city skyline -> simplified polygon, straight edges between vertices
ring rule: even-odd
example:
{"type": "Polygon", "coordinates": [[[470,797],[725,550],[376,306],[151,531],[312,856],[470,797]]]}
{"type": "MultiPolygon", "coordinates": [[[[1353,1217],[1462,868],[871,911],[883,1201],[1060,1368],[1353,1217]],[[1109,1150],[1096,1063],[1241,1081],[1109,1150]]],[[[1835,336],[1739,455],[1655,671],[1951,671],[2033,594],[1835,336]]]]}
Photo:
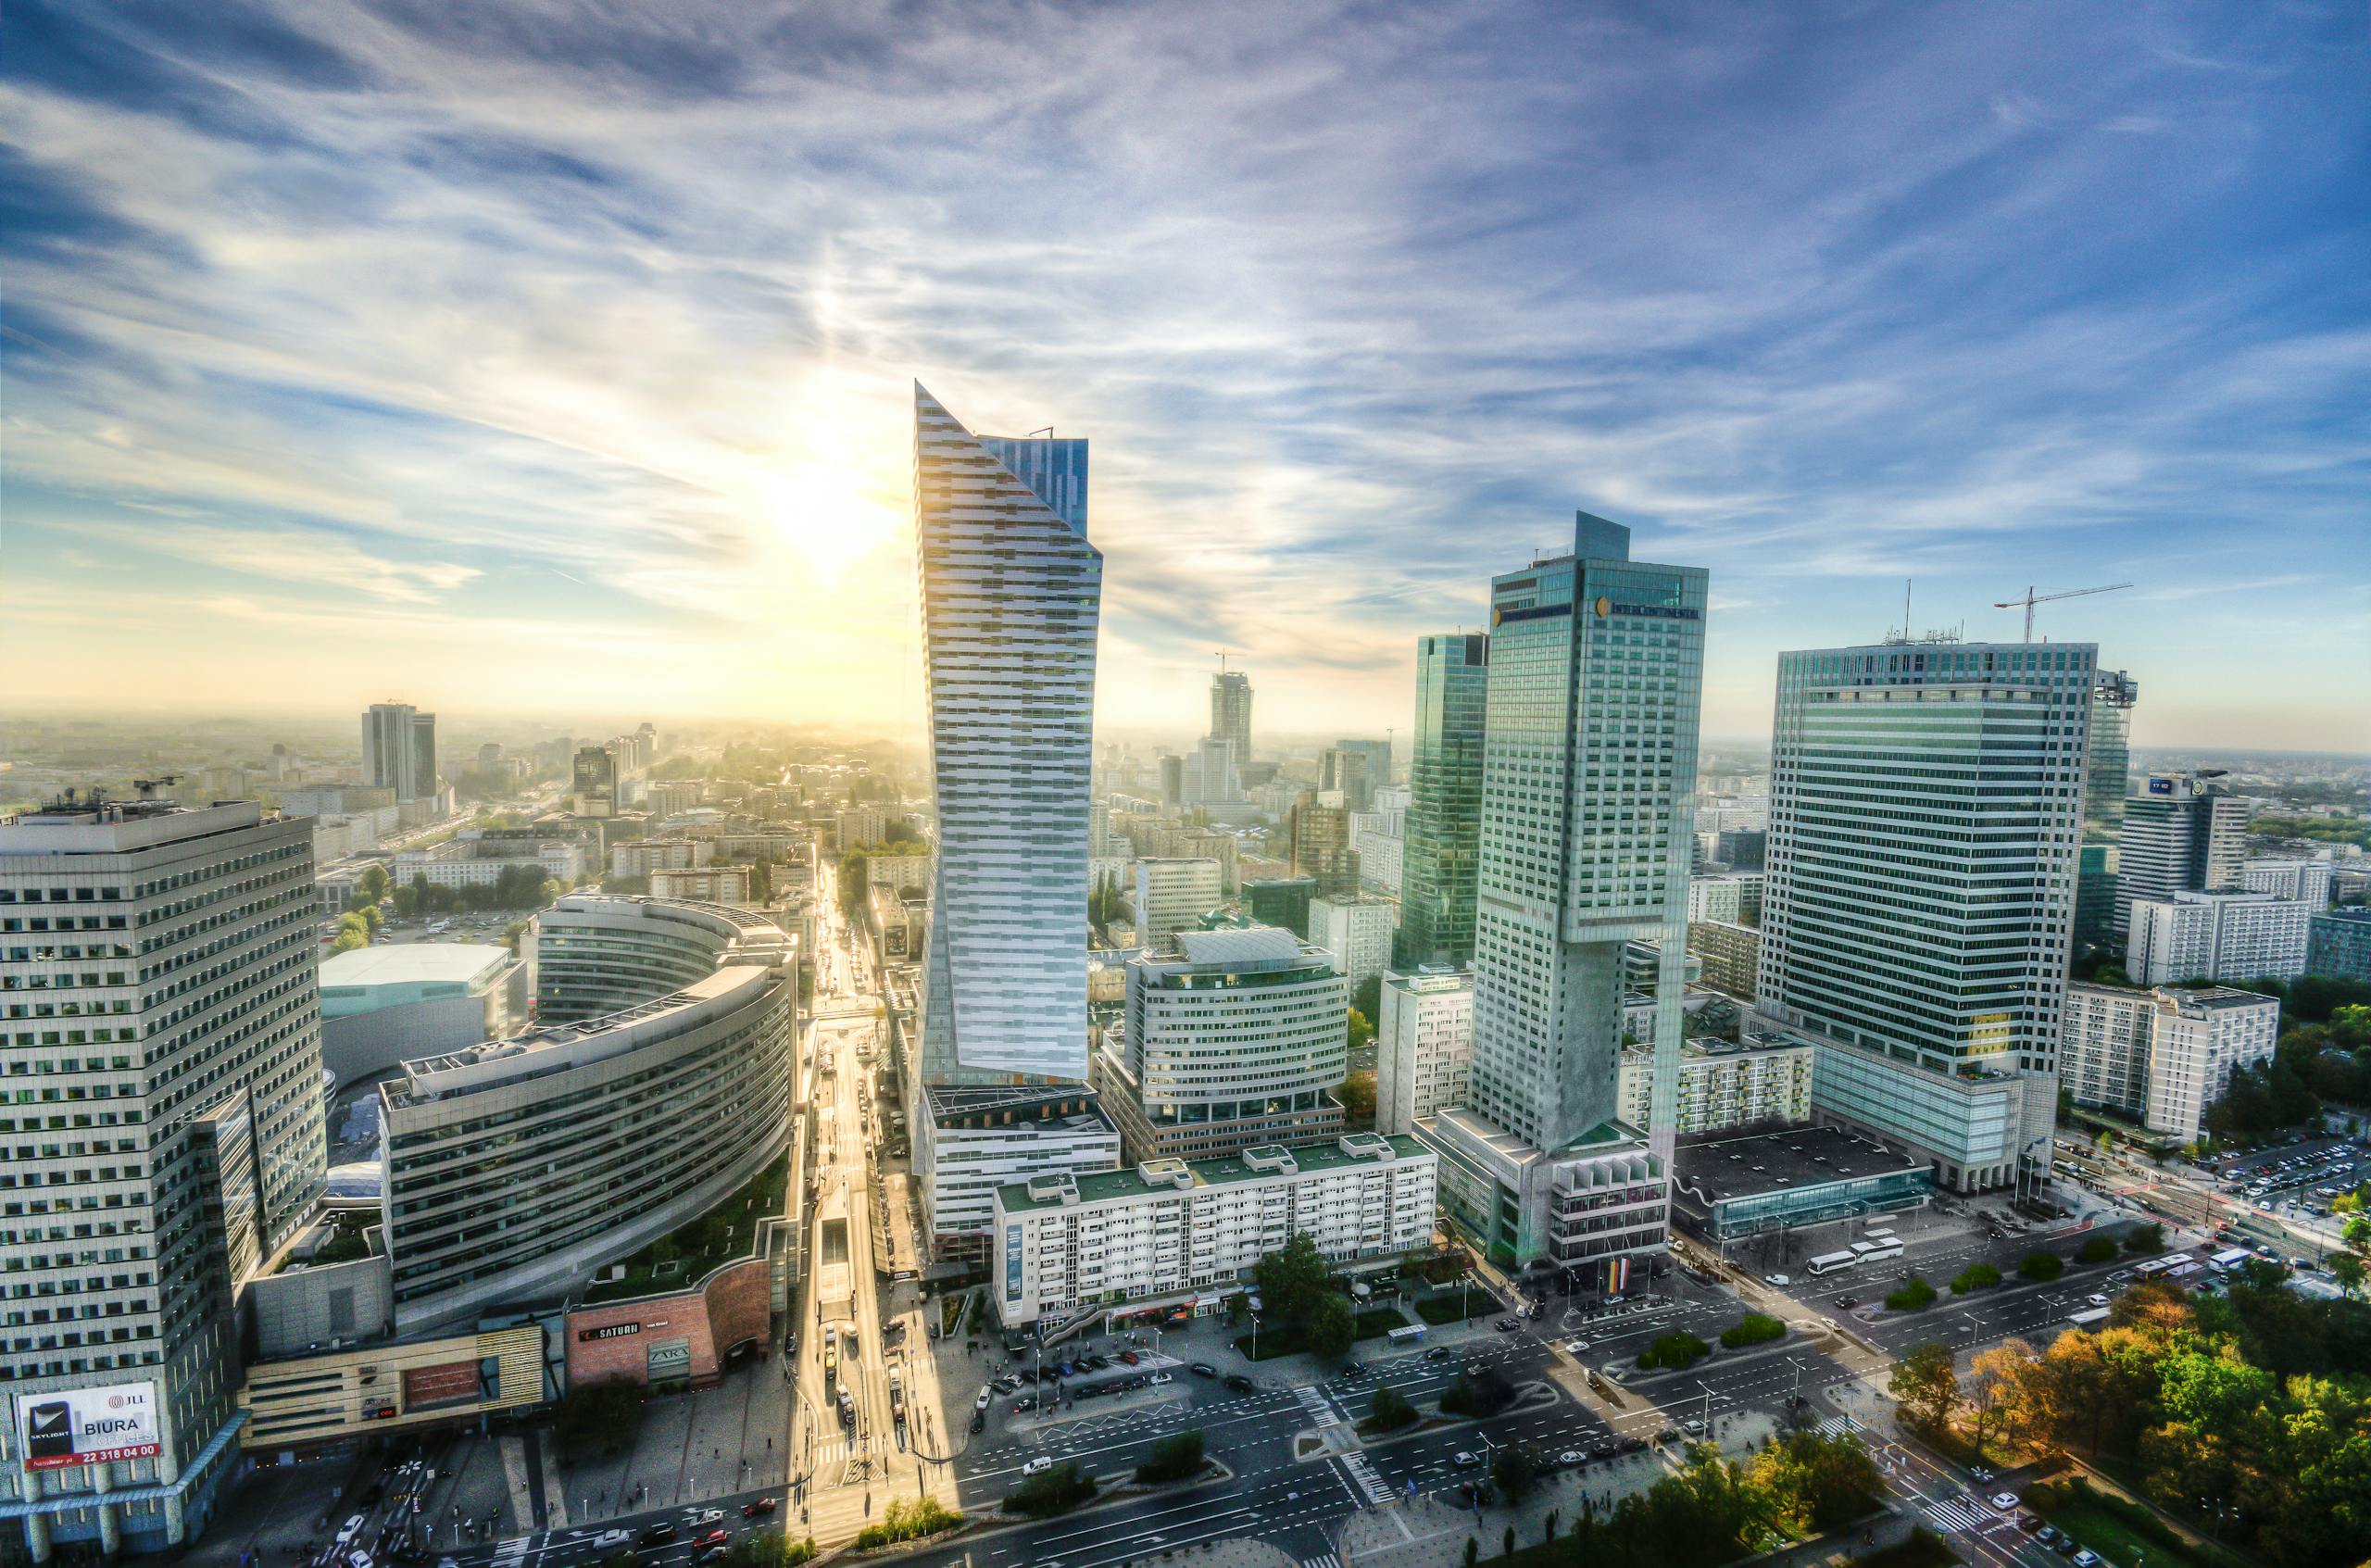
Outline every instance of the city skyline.
{"type": "Polygon", "coordinates": [[[2363,208],[2362,33],[2316,17],[1853,18],[1741,12],[1682,43],[1640,20],[1500,7],[1366,31],[1244,10],[1221,28],[1120,8],[1060,24],[1073,72],[1028,72],[1052,22],[908,35],[806,20],[760,34],[729,13],[583,23],[548,52],[521,25],[257,7],[236,31],[164,14],[42,14],[20,12],[1,102],[13,160],[6,563],[16,602],[0,656],[49,677],[23,705],[106,709],[125,699],[338,712],[402,664],[408,701],[447,714],[482,700],[490,659],[555,710],[612,705],[834,723],[920,710],[902,399],[917,373],[985,427],[1087,435],[1098,444],[1097,535],[1112,561],[1098,723],[1194,725],[1220,647],[1252,672],[1265,733],[1405,726],[1416,637],[1482,622],[1481,580],[1583,507],[1632,525],[1644,557],[1705,562],[1721,581],[1705,656],[1707,738],[1766,735],[1779,650],[1874,639],[1901,617],[1987,639],[2014,635],[2013,594],[2133,580],[2131,591],[2041,609],[2041,633],[2092,644],[2145,684],[2134,744],[2357,750],[2371,709],[2314,676],[2362,646],[2371,607],[2352,461],[2365,283],[2344,265],[2363,208]],[[1358,45],[1314,75],[1293,44],[1328,31],[1358,45]],[[1133,99],[1094,61],[1167,64],[1133,99]]]}

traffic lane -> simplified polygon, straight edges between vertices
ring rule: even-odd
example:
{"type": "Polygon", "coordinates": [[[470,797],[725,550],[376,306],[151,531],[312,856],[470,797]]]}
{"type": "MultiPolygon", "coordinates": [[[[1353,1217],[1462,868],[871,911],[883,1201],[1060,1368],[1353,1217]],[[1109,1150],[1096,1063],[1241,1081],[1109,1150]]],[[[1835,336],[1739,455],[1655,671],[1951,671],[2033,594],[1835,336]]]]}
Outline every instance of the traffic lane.
{"type": "Polygon", "coordinates": [[[620,1549],[632,1549],[645,1565],[688,1562],[699,1550],[698,1540],[709,1531],[721,1528],[732,1536],[784,1530],[784,1488],[778,1486],[732,1495],[694,1505],[673,1505],[582,1526],[574,1526],[438,1551],[437,1559],[449,1558],[463,1568],[499,1562],[507,1568],[562,1568],[571,1563],[599,1562],[620,1549]],[[646,1529],[662,1523],[674,1525],[677,1540],[643,1549],[634,1545],[646,1529]],[[772,1498],[776,1512],[766,1517],[745,1519],[740,1512],[744,1504],[772,1498]],[[711,1523],[690,1524],[712,1510],[722,1516],[711,1523]]]}
{"type": "Polygon", "coordinates": [[[1104,1568],[1154,1552],[1242,1537],[1273,1540],[1319,1536],[1365,1500],[1351,1487],[1337,1461],[1326,1459],[1138,1498],[1065,1516],[970,1537],[964,1545],[913,1554],[903,1560],[913,1568],[935,1568],[966,1561],[974,1568],[1104,1568]]]}
{"type": "Polygon", "coordinates": [[[985,1449],[968,1449],[957,1457],[956,1476],[959,1487],[985,1488],[999,1495],[1019,1481],[1023,1464],[1038,1457],[1085,1461],[1090,1469],[1105,1472],[1135,1466],[1160,1439],[1186,1429],[1202,1430],[1207,1452],[1230,1463],[1268,1448],[1288,1451],[1292,1436],[1316,1424],[1313,1413],[1289,1393],[1210,1406],[1170,1404],[1143,1411],[1139,1419],[1059,1425],[1014,1435],[985,1449]]]}

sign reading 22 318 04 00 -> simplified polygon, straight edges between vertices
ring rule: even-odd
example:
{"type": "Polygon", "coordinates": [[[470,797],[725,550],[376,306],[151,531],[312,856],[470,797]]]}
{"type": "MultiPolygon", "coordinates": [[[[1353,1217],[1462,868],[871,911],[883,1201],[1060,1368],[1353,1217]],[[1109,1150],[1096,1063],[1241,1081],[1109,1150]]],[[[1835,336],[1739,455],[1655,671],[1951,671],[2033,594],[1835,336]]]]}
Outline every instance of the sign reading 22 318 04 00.
{"type": "Polygon", "coordinates": [[[26,1470],[44,1470],[155,1456],[160,1452],[155,1384],[145,1382],[18,1395],[16,1399],[19,1448],[26,1470]]]}

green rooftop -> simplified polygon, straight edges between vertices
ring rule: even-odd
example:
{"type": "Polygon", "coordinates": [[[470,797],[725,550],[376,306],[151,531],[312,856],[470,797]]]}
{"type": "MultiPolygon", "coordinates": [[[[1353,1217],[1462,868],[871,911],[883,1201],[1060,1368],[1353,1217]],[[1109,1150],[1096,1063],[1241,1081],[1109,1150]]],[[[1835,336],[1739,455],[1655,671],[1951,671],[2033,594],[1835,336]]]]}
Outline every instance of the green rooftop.
{"type": "MultiPolygon", "coordinates": [[[[1432,1155],[1430,1150],[1411,1136],[1351,1132],[1339,1140],[1286,1148],[1267,1145],[1224,1158],[1196,1161],[1162,1160],[1126,1169],[1070,1178],[1079,1205],[1158,1194],[1166,1195],[1273,1177],[1282,1173],[1281,1166],[1271,1163],[1276,1156],[1288,1157],[1299,1176],[1358,1167],[1382,1167],[1390,1162],[1432,1155]],[[1344,1149],[1344,1141],[1361,1148],[1389,1148],[1393,1160],[1344,1149]],[[1183,1172],[1188,1180],[1182,1185],[1173,1180],[1145,1180],[1145,1172],[1183,1172]]],[[[1037,1183],[1015,1183],[997,1189],[997,1203],[1010,1214],[1065,1207],[1057,1181],[1041,1177],[1037,1183]]]]}

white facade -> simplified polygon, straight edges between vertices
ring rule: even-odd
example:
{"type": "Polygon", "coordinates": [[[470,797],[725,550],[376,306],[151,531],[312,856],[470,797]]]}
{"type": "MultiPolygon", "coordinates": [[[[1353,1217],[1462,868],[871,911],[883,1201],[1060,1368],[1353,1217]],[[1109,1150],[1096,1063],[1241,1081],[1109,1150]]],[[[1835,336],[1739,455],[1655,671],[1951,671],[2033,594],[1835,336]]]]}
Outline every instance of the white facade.
{"type": "Polygon", "coordinates": [[[2137,1118],[2146,1116],[2149,1096],[2150,1044],[2159,992],[2070,981],[2059,1050],[2061,1082],[2077,1105],[2114,1110],[2137,1118]]]}
{"type": "Polygon", "coordinates": [[[1201,916],[1218,908],[1224,898],[1221,861],[1213,858],[1150,858],[1135,861],[1133,902],[1137,920],[1138,945],[1148,949],[1167,950],[1175,934],[1195,927],[1201,916]]]}
{"type": "Polygon", "coordinates": [[[1098,1176],[1047,1175],[996,1192],[991,1286],[1002,1323],[1014,1328],[1088,1304],[1172,1296],[1238,1283],[1265,1254],[1303,1234],[1333,1263],[1387,1259],[1416,1250],[1430,1242],[1434,1224],[1437,1161],[1414,1139],[1349,1133],[1329,1146],[1253,1148],[1238,1158],[1196,1162],[1167,1159],[1098,1176]]]}
{"type": "Polygon", "coordinates": [[[644,839],[623,842],[613,847],[610,855],[610,873],[621,877],[645,877],[659,870],[677,870],[708,866],[713,859],[714,847],[710,841],[688,839],[644,839]]]}
{"type": "MultiPolygon", "coordinates": [[[[1737,1047],[1720,1042],[1687,1041],[1681,1051],[1676,1131],[1683,1135],[1743,1127],[1772,1121],[1798,1123],[1811,1120],[1814,1050],[1808,1043],[1771,1035],[1737,1047]]],[[[1620,1116],[1636,1125],[1648,1119],[1654,1086],[1655,1064],[1652,1049],[1639,1045],[1624,1050],[1619,1074],[1620,1116]]]]}
{"type": "Polygon", "coordinates": [[[2296,977],[2303,974],[2313,906],[2253,892],[2177,893],[2167,899],[2135,899],[2126,934],[2126,972],[2138,985],[2159,985],[2197,978],[2228,981],[2296,977]]]}
{"type": "Polygon", "coordinates": [[[746,907],[751,900],[751,866],[713,864],[703,867],[653,870],[649,874],[651,897],[746,907]]]}
{"type": "Polygon", "coordinates": [[[1347,899],[1312,898],[1310,908],[1310,939],[1332,954],[1336,970],[1354,986],[1369,977],[1382,975],[1390,966],[1392,935],[1398,922],[1398,903],[1380,897],[1361,896],[1347,899]]]}
{"type": "Polygon", "coordinates": [[[1735,873],[1727,875],[1692,878],[1688,887],[1688,919],[1690,922],[1715,922],[1732,925],[1750,924],[1746,917],[1750,901],[1757,913],[1763,877],[1753,873],[1735,873]]]}
{"type": "Polygon", "coordinates": [[[979,1083],[1010,1075],[1083,1082],[1087,1069],[1085,970],[1089,784],[1102,557],[1086,537],[1086,444],[1081,440],[976,438],[919,384],[915,388],[916,576],[920,594],[931,769],[938,824],[930,938],[923,982],[921,1074],[926,1081],[979,1083]]]}
{"type": "Polygon", "coordinates": [[[1473,978],[1469,970],[1386,974],[1380,988],[1379,1017],[1376,1022],[1376,1128],[1388,1135],[1411,1134],[1416,1122],[1436,1116],[1441,1110],[1464,1102],[1468,1093],[1473,1047],[1473,978]]]}
{"type": "Polygon", "coordinates": [[[1357,813],[1353,815],[1353,847],[1359,853],[1361,883],[1397,899],[1402,895],[1406,843],[1403,832],[1405,813],[1401,811],[1357,813]]]}
{"type": "MultiPolygon", "coordinates": [[[[970,1124],[960,1115],[939,1115],[935,1112],[916,1119],[915,1172],[925,1174],[925,1209],[935,1251],[944,1256],[987,1242],[997,1189],[1049,1173],[1083,1176],[1113,1171],[1119,1164],[1122,1140],[1118,1130],[1097,1110],[1047,1119],[1027,1118],[1009,1123],[970,1124]]],[[[940,1097],[930,1097],[935,1109],[940,1097]]]]}
{"type": "Polygon", "coordinates": [[[2314,911],[2329,907],[2333,863],[2325,859],[2251,859],[2242,866],[2239,884],[2245,890],[2267,893],[2277,898],[2302,902],[2314,911]]]}
{"type": "Polygon", "coordinates": [[[2280,1005],[2276,997],[2226,988],[2148,990],[2078,983],[2070,985],[2062,1050],[2063,1077],[2077,1101],[2140,1118],[2149,1129],[2188,1141],[2199,1137],[2204,1110],[2224,1094],[2233,1069],[2267,1060],[2275,1053],[2280,1005]]]}
{"type": "Polygon", "coordinates": [[[1182,803],[1187,806],[1226,806],[1242,801],[1237,762],[1231,741],[1217,735],[1207,735],[1198,741],[1194,750],[1183,759],[1182,803]]]}

